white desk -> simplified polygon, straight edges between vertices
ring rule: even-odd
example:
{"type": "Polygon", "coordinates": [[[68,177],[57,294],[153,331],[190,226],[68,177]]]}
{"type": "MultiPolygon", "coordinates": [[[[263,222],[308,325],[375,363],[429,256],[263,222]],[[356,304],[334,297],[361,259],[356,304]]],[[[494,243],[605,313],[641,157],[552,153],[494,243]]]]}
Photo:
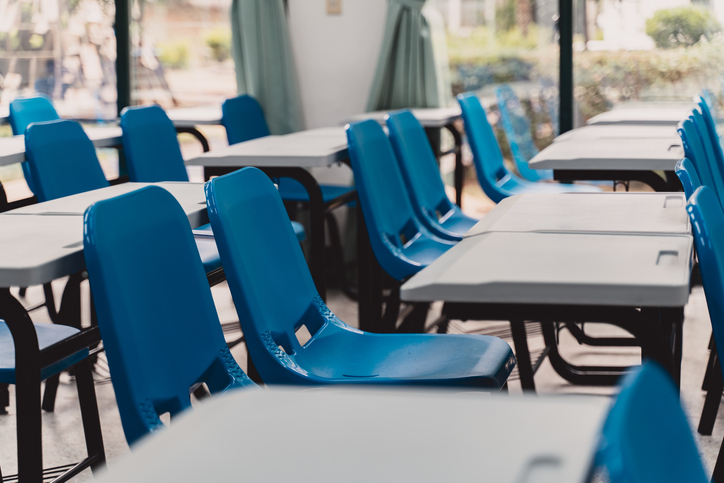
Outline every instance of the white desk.
{"type": "Polygon", "coordinates": [[[664,139],[669,141],[673,144],[682,144],[674,126],[666,125],[661,126],[657,125],[632,125],[610,124],[592,124],[571,130],[556,137],[552,142],[573,141],[586,141],[606,139],[610,140],[631,139],[664,139]]]}
{"type": "Polygon", "coordinates": [[[552,233],[492,232],[466,238],[404,284],[401,289],[401,300],[416,302],[438,301],[469,303],[500,303],[669,307],[683,307],[688,300],[693,241],[691,235],[665,236],[552,233]]]}
{"type": "Polygon", "coordinates": [[[554,143],[544,149],[530,160],[529,164],[532,169],[612,170],[621,171],[629,170],[664,171],[673,171],[677,161],[685,155],[680,141],[673,143],[666,139],[593,139],[586,141],[570,141],[554,143]]]}
{"type": "Polygon", "coordinates": [[[645,104],[635,107],[619,107],[590,118],[587,124],[628,124],[651,125],[667,125],[673,127],[688,116],[691,110],[694,106],[693,103],[676,103],[669,105],[665,104],[653,104],[647,107],[645,104]]]}
{"type": "MultiPolygon", "coordinates": [[[[86,208],[95,202],[133,191],[152,183],[125,183],[43,203],[39,203],[0,214],[0,287],[39,285],[81,270],[85,267],[83,252],[83,215],[86,208]]],[[[208,222],[203,183],[165,183],[156,183],[173,194],[182,206],[188,217],[191,227],[195,228],[208,222]]]]}
{"type": "Polygon", "coordinates": [[[553,169],[555,180],[562,181],[607,180],[616,181],[640,181],[649,185],[656,191],[680,191],[680,184],[674,172],[676,162],[684,156],[684,151],[680,141],[675,139],[602,139],[556,141],[541,151],[529,161],[529,166],[534,169],[553,169]],[[656,171],[665,171],[666,179],[662,178],[656,171]]]}
{"type": "Polygon", "coordinates": [[[563,194],[526,194],[506,198],[463,236],[469,237],[492,232],[557,232],[639,234],[674,234],[687,235],[691,232],[684,193],[565,193],[563,194]]]}
{"type": "MultiPolygon", "coordinates": [[[[26,158],[25,153],[25,143],[23,135],[8,137],[0,137],[0,166],[4,166],[12,164],[24,162],[26,158]]],[[[96,127],[86,127],[85,132],[93,143],[96,148],[103,148],[120,146],[122,143],[122,129],[118,126],[100,126],[96,127]]]]}
{"type": "Polygon", "coordinates": [[[299,481],[323,483],[345,481],[380,482],[384,481],[449,482],[480,481],[503,483],[554,482],[563,483],[584,483],[589,475],[610,402],[607,398],[581,397],[547,397],[533,398],[497,396],[482,397],[478,394],[443,392],[329,389],[312,391],[273,388],[265,391],[238,391],[207,403],[174,421],[169,427],[134,446],[132,453],[99,479],[99,483],[174,481],[241,481],[270,482],[299,481]]]}
{"type": "Polygon", "coordinates": [[[199,166],[206,168],[240,168],[246,166],[269,167],[300,167],[304,168],[321,167],[326,167],[347,159],[347,142],[345,130],[341,128],[324,128],[280,136],[268,136],[236,144],[211,151],[194,158],[186,160],[186,165],[199,166]]]}
{"type": "Polygon", "coordinates": [[[444,313],[449,319],[510,321],[523,388],[535,390],[534,373],[538,365],[532,362],[526,339],[525,321],[540,321],[547,352],[543,352],[558,374],[574,384],[613,385],[629,368],[575,366],[566,361],[558,351],[554,324],[562,323],[583,342],[587,337],[576,324],[585,322],[614,324],[629,332],[646,356],[656,360],[667,368],[676,382],[680,380],[683,310],[689,295],[694,241],[690,235],[641,235],[586,233],[514,232],[490,232],[466,238],[402,285],[400,293],[402,301],[417,302],[445,301],[444,313]]]}

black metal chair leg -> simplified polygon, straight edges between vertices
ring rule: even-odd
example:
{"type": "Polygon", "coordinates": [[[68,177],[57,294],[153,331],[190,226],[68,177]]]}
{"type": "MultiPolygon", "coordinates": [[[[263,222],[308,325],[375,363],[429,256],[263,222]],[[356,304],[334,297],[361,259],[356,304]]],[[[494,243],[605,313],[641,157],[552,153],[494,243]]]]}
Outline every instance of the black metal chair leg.
{"type": "Polygon", "coordinates": [[[521,320],[510,321],[511,330],[515,347],[515,351],[521,384],[524,391],[535,392],[535,387],[533,369],[530,353],[527,340],[527,335],[525,325],[525,321],[521,320]]]}
{"type": "Polygon", "coordinates": [[[708,390],[700,418],[698,429],[699,434],[706,435],[711,435],[713,430],[722,396],[722,392],[724,388],[724,381],[719,363],[718,356],[715,352],[715,356],[713,359],[714,365],[710,367],[710,374],[708,384],[708,390]]]}
{"type": "Polygon", "coordinates": [[[413,306],[412,311],[404,318],[402,323],[397,330],[398,333],[424,333],[425,325],[430,304],[428,303],[415,303],[413,306]]]}
{"type": "Polygon", "coordinates": [[[92,366],[88,358],[75,365],[76,378],[76,382],[86,443],[88,458],[92,458],[91,467],[94,473],[98,470],[105,467],[105,452],[101,429],[99,413],[94,384],[92,372],[92,366]]]}
{"type": "Polygon", "coordinates": [[[257,384],[262,385],[264,384],[259,374],[254,365],[250,355],[247,348],[247,374],[251,380],[257,384]]]}
{"type": "Polygon", "coordinates": [[[716,348],[713,337],[713,333],[711,334],[708,346],[710,352],[704,377],[702,384],[702,390],[709,390],[709,387],[712,369],[714,365],[714,360],[716,357],[716,348]]]}
{"type": "Polygon", "coordinates": [[[55,375],[50,377],[45,381],[44,393],[42,404],[42,409],[48,412],[53,412],[58,388],[59,384],[60,374],[55,375]]]}

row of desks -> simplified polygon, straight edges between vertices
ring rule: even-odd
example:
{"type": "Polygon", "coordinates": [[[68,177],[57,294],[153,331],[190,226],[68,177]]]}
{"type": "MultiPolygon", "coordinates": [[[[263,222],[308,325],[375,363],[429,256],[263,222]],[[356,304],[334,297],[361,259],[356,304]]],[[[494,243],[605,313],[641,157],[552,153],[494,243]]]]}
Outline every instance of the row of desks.
{"type": "MultiPolygon", "coordinates": [[[[546,323],[591,321],[613,323],[623,326],[644,343],[644,354],[659,359],[677,378],[680,359],[682,310],[687,299],[693,249],[682,195],[592,194],[539,198],[527,196],[513,198],[498,205],[462,242],[403,286],[401,298],[411,301],[445,300],[448,315],[458,318],[539,320],[546,323]]],[[[145,184],[124,184],[0,214],[0,241],[5,249],[0,257],[0,287],[39,284],[82,270],[82,214],[90,203],[132,190],[145,184]]],[[[346,141],[342,130],[311,131],[237,145],[187,161],[191,165],[202,165],[208,173],[248,165],[263,166],[273,176],[295,176],[302,168],[333,164],[346,159],[346,141]]],[[[565,419],[577,411],[581,418],[573,429],[582,429],[580,420],[592,423],[570,441],[577,443],[555,451],[557,481],[582,481],[589,468],[595,439],[604,414],[603,404],[586,404],[566,406],[565,419]]],[[[40,360],[36,341],[15,329],[25,322],[6,310],[16,302],[5,289],[1,295],[0,315],[12,330],[18,352],[30,356],[18,361],[18,373],[33,373],[37,368],[22,365],[33,358],[40,360]]],[[[182,203],[192,227],[205,223],[206,206],[201,183],[160,183],[182,203]]],[[[17,387],[18,409],[40,420],[40,402],[33,377],[17,387]]],[[[521,469],[538,464],[540,451],[551,442],[549,432],[510,468],[521,469]]],[[[470,431],[471,447],[503,446],[497,436],[481,442],[479,431],[470,431]]],[[[496,481],[518,481],[520,476],[505,470],[496,481]]],[[[497,421],[501,410],[492,399],[489,406],[497,421]]],[[[443,421],[435,431],[450,432],[448,421],[443,421]]],[[[40,432],[40,424],[18,431],[40,432]]],[[[359,423],[372,429],[373,423],[360,417],[359,423]]],[[[550,418],[551,411],[536,420],[536,425],[550,418]]],[[[425,412],[436,405],[428,402],[420,406],[425,412]]],[[[536,414],[532,408],[520,408],[523,414],[536,414]]],[[[257,403],[268,407],[273,401],[260,399],[257,403]]],[[[88,337],[98,337],[97,331],[88,330],[88,337]]],[[[369,398],[367,405],[380,404],[369,398]]],[[[225,438],[237,434],[228,430],[225,438]]],[[[579,370],[569,365],[569,373],[579,370]]],[[[519,357],[522,369],[526,362],[519,357]]]]}

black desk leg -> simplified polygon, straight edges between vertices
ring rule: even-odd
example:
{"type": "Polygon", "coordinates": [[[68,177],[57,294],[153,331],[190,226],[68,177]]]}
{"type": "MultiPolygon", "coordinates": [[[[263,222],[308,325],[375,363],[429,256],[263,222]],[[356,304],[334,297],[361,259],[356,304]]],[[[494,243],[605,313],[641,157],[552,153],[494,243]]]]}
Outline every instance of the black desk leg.
{"type": "Polygon", "coordinates": [[[453,136],[455,145],[455,154],[456,158],[454,176],[454,185],[456,192],[455,196],[456,203],[460,208],[462,205],[462,195],[464,179],[464,169],[462,157],[462,136],[460,132],[456,127],[454,123],[451,123],[444,126],[453,136]]]}
{"type": "Polygon", "coordinates": [[[187,133],[193,135],[201,144],[204,152],[210,152],[210,147],[208,141],[205,137],[197,128],[193,127],[176,127],[177,133],[187,133]]]}
{"type": "Polygon", "coordinates": [[[357,219],[357,260],[358,282],[358,318],[359,328],[364,331],[379,333],[388,332],[383,325],[382,314],[382,274],[372,250],[362,210],[358,202],[357,219]]]}
{"type": "Polygon", "coordinates": [[[510,324],[515,348],[515,352],[521,385],[524,391],[528,391],[535,393],[534,375],[529,348],[527,341],[527,334],[525,326],[525,321],[521,320],[511,320],[510,324]]]}
{"type": "Polygon", "coordinates": [[[13,337],[15,348],[16,380],[16,404],[18,471],[19,481],[26,483],[43,483],[41,400],[40,384],[41,380],[41,372],[38,341],[36,333],[29,316],[22,305],[10,293],[9,288],[2,288],[0,292],[0,316],[6,323],[13,337]]]}

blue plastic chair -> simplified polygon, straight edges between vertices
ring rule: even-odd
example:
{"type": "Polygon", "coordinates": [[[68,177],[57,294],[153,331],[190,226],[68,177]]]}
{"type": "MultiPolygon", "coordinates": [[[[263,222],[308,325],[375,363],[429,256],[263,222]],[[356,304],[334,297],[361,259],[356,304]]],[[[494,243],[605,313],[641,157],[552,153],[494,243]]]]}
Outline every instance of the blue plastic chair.
{"type": "MultiPolygon", "coordinates": [[[[720,202],[713,190],[706,186],[701,186],[691,197],[687,208],[691,222],[699,265],[715,342],[717,348],[724,347],[724,253],[721,248],[724,244],[724,214],[720,202]]],[[[720,451],[714,471],[713,481],[724,481],[724,445],[720,451]]],[[[719,401],[721,397],[721,393],[715,395],[715,401],[719,401]]],[[[721,365],[723,359],[719,358],[721,365]]]]}
{"type": "Polygon", "coordinates": [[[480,184],[486,195],[492,200],[497,203],[510,196],[528,193],[601,192],[599,188],[587,185],[578,185],[551,183],[534,183],[518,177],[507,169],[493,130],[488,121],[485,111],[476,95],[472,93],[458,95],[467,136],[473,155],[473,159],[480,184]]]}
{"type": "Polygon", "coordinates": [[[71,120],[56,120],[28,125],[25,136],[26,157],[29,170],[35,186],[35,194],[40,202],[47,201],[109,186],[97,158],[94,146],[79,123],[71,120]]]}
{"type": "Polygon", "coordinates": [[[147,187],[97,203],[87,209],[84,218],[84,252],[100,327],[125,436],[130,445],[140,438],[163,427],[159,415],[169,412],[172,417],[191,407],[189,394],[198,384],[205,383],[211,393],[222,393],[233,388],[255,386],[235,362],[226,344],[206,276],[185,214],[172,195],[160,187],[147,187]],[[146,236],[139,239],[139,231],[146,236]]]}
{"type": "MultiPolygon", "coordinates": [[[[42,122],[60,119],[49,98],[44,95],[40,94],[36,96],[24,98],[16,98],[10,103],[8,121],[12,129],[13,135],[23,135],[28,125],[34,122],[42,122]]],[[[21,163],[21,165],[26,182],[30,190],[35,194],[35,190],[27,163],[21,163]]]]}
{"type": "Polygon", "coordinates": [[[543,180],[553,180],[553,170],[533,170],[527,164],[538,152],[531,134],[531,125],[517,95],[508,85],[503,84],[494,89],[501,116],[502,125],[507,139],[517,168],[522,178],[532,182],[543,180]]]}
{"type": "Polygon", "coordinates": [[[675,171],[683,187],[687,200],[689,199],[696,189],[702,185],[694,164],[686,156],[678,161],[675,167],[675,171]]]}
{"type": "MultiPolygon", "coordinates": [[[[222,124],[226,130],[228,143],[231,145],[271,135],[262,109],[257,100],[245,94],[234,98],[227,99],[222,105],[222,124]]],[[[308,194],[302,185],[296,180],[289,178],[280,178],[277,183],[280,194],[285,201],[304,202],[309,202],[308,194]]],[[[324,203],[328,202],[353,190],[350,186],[328,185],[320,185],[324,203]]]]}
{"type": "Polygon", "coordinates": [[[721,193],[724,193],[724,178],[721,177],[715,158],[711,150],[711,145],[707,151],[700,132],[695,123],[695,117],[693,112],[688,118],[678,124],[677,130],[681,139],[684,148],[685,156],[692,162],[699,176],[702,185],[707,186],[714,190],[720,200],[722,199],[721,193]]]}
{"type": "Polygon", "coordinates": [[[597,464],[605,466],[611,483],[645,483],[649,482],[666,483],[709,483],[690,427],[680,403],[678,392],[666,372],[655,363],[646,363],[622,379],[620,391],[613,404],[602,431],[602,442],[597,457],[597,464]]]}
{"type": "Polygon", "coordinates": [[[300,384],[305,385],[350,384],[463,386],[498,389],[503,386],[516,362],[510,348],[502,339],[487,336],[379,334],[367,333],[348,326],[334,315],[319,297],[299,246],[295,241],[281,198],[271,182],[262,172],[254,168],[245,168],[228,175],[212,179],[206,188],[210,219],[214,230],[250,355],[261,378],[268,384],[300,384]],[[304,325],[312,338],[302,346],[295,332],[304,325]]]}
{"type": "MultiPolygon", "coordinates": [[[[174,125],[163,109],[158,106],[126,107],[121,114],[122,142],[130,180],[136,182],[189,181],[174,125]]],[[[215,270],[220,267],[219,257],[209,238],[213,235],[210,225],[206,224],[195,231],[198,235],[206,235],[206,239],[199,241],[199,244],[206,244],[206,265],[213,264],[215,270]]],[[[305,239],[305,230],[301,224],[294,222],[295,232],[300,242],[305,239]]]]}
{"type": "Polygon", "coordinates": [[[436,159],[423,128],[413,114],[407,109],[388,114],[386,120],[390,140],[416,215],[426,228],[442,238],[458,242],[466,232],[479,221],[463,214],[459,207],[451,202],[447,196],[440,174],[436,159]]]}
{"type": "Polygon", "coordinates": [[[379,124],[371,119],[353,123],[347,126],[348,150],[363,214],[366,222],[372,249],[380,265],[392,278],[401,281],[414,274],[431,263],[456,243],[435,235],[422,225],[416,216],[399,167],[389,139],[379,124]]]}

